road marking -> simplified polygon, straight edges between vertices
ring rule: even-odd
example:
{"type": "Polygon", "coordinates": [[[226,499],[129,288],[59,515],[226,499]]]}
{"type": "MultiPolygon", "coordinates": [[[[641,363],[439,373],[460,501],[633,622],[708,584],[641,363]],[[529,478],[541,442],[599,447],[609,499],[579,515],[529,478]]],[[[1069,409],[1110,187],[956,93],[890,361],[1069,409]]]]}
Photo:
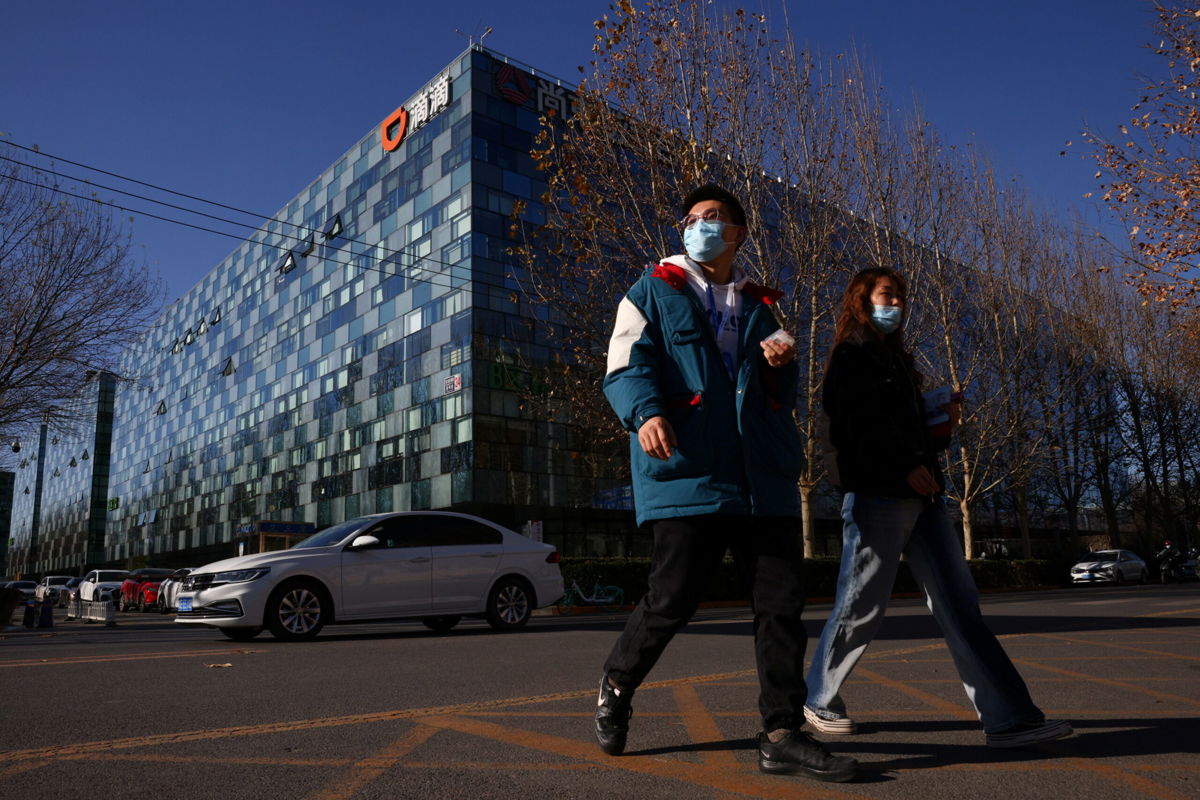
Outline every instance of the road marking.
{"type": "Polygon", "coordinates": [[[892,688],[924,703],[942,712],[951,714],[959,719],[977,721],[978,717],[975,712],[914,687],[907,683],[889,678],[877,672],[859,666],[856,672],[869,678],[877,684],[892,688]]]}
{"type": "Polygon", "coordinates": [[[608,768],[669,779],[737,795],[767,798],[794,798],[801,800],[812,798],[835,798],[839,800],[855,797],[826,787],[786,777],[767,777],[751,771],[748,765],[737,769],[698,764],[673,758],[639,756],[634,752],[617,758],[604,755],[594,743],[568,739],[540,732],[503,726],[463,716],[443,716],[423,719],[425,723],[499,742],[594,763],[608,768]]]}
{"type": "Polygon", "coordinates": [[[1041,638],[1063,641],[1078,644],[1122,650],[1163,657],[1171,659],[1200,661],[1200,656],[1194,656],[1136,647],[1108,642],[1099,642],[1074,638],[1055,634],[1035,634],[1041,638]]]}
{"type": "MultiPolygon", "coordinates": [[[[988,773],[1007,772],[1065,772],[1069,769],[1074,769],[1097,776],[1112,782],[1125,784],[1128,788],[1142,795],[1170,800],[1189,800],[1190,795],[1181,795],[1168,788],[1131,773],[1136,772],[1151,772],[1159,773],[1175,771],[1192,772],[1198,768],[1181,765],[1150,765],[1144,764],[1128,765],[1123,769],[1084,758],[1064,756],[1051,761],[984,763],[959,763],[940,765],[936,769],[944,771],[988,773]]],[[[1049,746],[1060,747],[1066,742],[1060,742],[1049,746]]]]}
{"type": "MultiPolygon", "coordinates": [[[[23,750],[0,752],[0,763],[46,758],[59,758],[70,755],[236,737],[262,735],[314,728],[335,727],[462,713],[521,705],[569,700],[592,696],[595,689],[583,689],[543,695],[472,702],[439,707],[400,709],[362,714],[188,731],[52,746],[23,750]]],[[[643,688],[662,688],[690,683],[708,683],[755,674],[755,669],[643,683],[643,688]]]]}
{"type": "Polygon", "coordinates": [[[1189,706],[1200,707],[1200,701],[1191,698],[1153,690],[1133,683],[1098,677],[1083,673],[1052,666],[1029,659],[1013,659],[1014,663],[1048,671],[1058,674],[1105,685],[1125,689],[1129,691],[1173,702],[1185,704],[1189,706]]]}
{"type": "Polygon", "coordinates": [[[27,659],[0,661],[0,668],[38,666],[52,666],[165,659],[170,658],[183,658],[197,656],[207,656],[266,653],[266,650],[252,650],[240,648],[233,649],[182,651],[103,656],[86,656],[39,659],[27,659]]]}
{"type": "MultiPolygon", "coordinates": [[[[674,686],[672,691],[688,734],[693,743],[709,743],[718,744],[726,740],[697,693],[695,686],[674,686]]],[[[736,758],[730,749],[702,749],[701,758],[706,765],[737,768],[736,758]]]]}
{"type": "Polygon", "coordinates": [[[247,757],[192,755],[169,755],[153,753],[82,753],[80,754],[60,756],[55,760],[68,761],[117,761],[174,764],[194,764],[236,766],[322,767],[323,768],[352,766],[354,760],[347,758],[305,758],[277,757],[247,757]]]}
{"type": "Polygon", "coordinates": [[[1186,614],[1195,614],[1200,615],[1200,608],[1190,608],[1186,609],[1180,609],[1168,611],[1157,612],[1140,615],[1135,618],[1150,618],[1172,616],[1186,614]]]}
{"type": "MultiPolygon", "coordinates": [[[[397,709],[371,713],[163,734],[0,753],[0,779],[67,761],[118,760],[131,763],[301,767],[336,770],[340,777],[309,800],[347,798],[375,782],[378,792],[383,774],[392,769],[544,770],[564,773],[608,770],[678,781],[687,795],[686,785],[703,788],[717,797],[851,797],[832,788],[800,779],[760,775],[750,753],[702,749],[708,742],[724,743],[718,720],[757,720],[757,711],[712,711],[704,705],[698,686],[753,687],[756,671],[749,670],[648,682],[640,690],[670,689],[678,711],[639,712],[639,716],[678,719],[685,734],[677,747],[654,747],[654,755],[634,752],[620,758],[605,757],[590,739],[588,725],[580,725],[577,741],[505,723],[544,718],[591,718],[592,713],[527,707],[543,703],[568,703],[571,709],[587,705],[576,701],[594,696],[594,688],[523,697],[465,703],[434,708],[397,709]],[[413,726],[381,752],[362,759],[259,758],[119,752],[127,749],[329,727],[360,725],[410,719],[413,726]],[[420,747],[442,729],[549,754],[552,758],[536,763],[459,762],[432,746],[425,754],[420,747]]],[[[1200,772],[1200,767],[1140,763],[1117,766],[1064,753],[1052,762],[1009,762],[937,765],[933,770],[973,770],[997,776],[996,781],[1035,770],[1071,775],[1078,769],[1111,784],[1124,795],[1136,794],[1161,800],[1176,800],[1181,795],[1151,780],[1158,774],[1200,772]]],[[[921,701],[928,708],[860,712],[855,717],[977,720],[974,711],[917,688],[957,682],[945,679],[897,680],[860,665],[853,683],[873,682],[921,701]]],[[[1017,662],[1055,676],[1042,678],[1046,683],[1081,680],[1119,687],[1144,695],[1171,700],[1174,711],[1157,709],[1134,712],[1149,717],[1193,718],[1198,702],[1126,682],[1100,678],[1043,663],[1060,659],[1049,655],[1043,659],[1013,659],[1017,662]]],[[[0,666],[61,664],[265,652],[240,649],[128,655],[0,662],[0,666]]],[[[950,658],[908,658],[904,656],[947,649],[943,641],[893,650],[863,659],[868,665],[948,663],[950,658]]],[[[1104,661],[1133,663],[1181,656],[1132,646],[1159,643],[1125,639],[1120,645],[1079,639],[1078,643],[1148,654],[1106,656],[1104,661]]],[[[1019,633],[998,637],[1007,640],[1034,636],[1076,642],[1068,636],[1019,633]]],[[[1075,718],[1106,720],[1112,715],[1091,710],[1070,713],[1075,718]]],[[[1101,657],[1066,657],[1062,659],[1093,661],[1101,657]]],[[[369,730],[351,734],[371,741],[369,730]]],[[[1116,632],[1147,636],[1145,630],[1116,632]]],[[[1034,644],[1041,639],[1026,638],[1019,644],[1034,644]]],[[[226,748],[254,752],[254,746],[226,748]]],[[[916,666],[904,672],[929,673],[916,666]]]]}
{"type": "Polygon", "coordinates": [[[1066,762],[1082,772],[1096,774],[1112,783],[1124,784],[1128,789],[1146,796],[1168,800],[1189,800],[1190,796],[1181,794],[1143,777],[1118,768],[1102,761],[1084,758],[1070,758],[1066,762]]]}
{"type": "Polygon", "coordinates": [[[309,800],[346,800],[371,783],[397,764],[417,747],[439,732],[439,728],[424,724],[418,724],[379,753],[357,761],[350,768],[348,774],[342,773],[335,777],[333,783],[321,790],[309,796],[309,800]]]}
{"type": "Polygon", "coordinates": [[[0,778],[5,778],[41,768],[48,765],[51,762],[47,760],[32,760],[15,764],[6,768],[0,769],[0,778]]]}

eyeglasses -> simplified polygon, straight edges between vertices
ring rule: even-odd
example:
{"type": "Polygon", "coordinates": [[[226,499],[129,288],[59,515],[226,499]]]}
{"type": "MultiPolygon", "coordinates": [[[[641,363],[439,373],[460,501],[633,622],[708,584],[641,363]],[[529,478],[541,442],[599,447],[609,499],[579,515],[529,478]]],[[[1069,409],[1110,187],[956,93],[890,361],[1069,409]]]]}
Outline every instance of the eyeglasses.
{"type": "Polygon", "coordinates": [[[724,213],[718,209],[713,208],[705,211],[700,214],[689,214],[680,221],[681,226],[685,229],[692,228],[698,221],[722,221],[729,225],[737,227],[737,224],[726,221],[724,213]]]}

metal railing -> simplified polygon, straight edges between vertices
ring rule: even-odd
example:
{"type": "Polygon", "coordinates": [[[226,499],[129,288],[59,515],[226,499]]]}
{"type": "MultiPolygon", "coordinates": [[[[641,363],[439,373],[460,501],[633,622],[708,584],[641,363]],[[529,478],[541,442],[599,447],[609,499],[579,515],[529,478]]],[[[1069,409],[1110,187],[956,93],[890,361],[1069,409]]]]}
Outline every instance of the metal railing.
{"type": "Polygon", "coordinates": [[[68,604],[66,618],[71,619],[81,619],[86,623],[101,622],[108,626],[116,626],[116,608],[115,603],[106,601],[87,601],[76,598],[68,604]]]}

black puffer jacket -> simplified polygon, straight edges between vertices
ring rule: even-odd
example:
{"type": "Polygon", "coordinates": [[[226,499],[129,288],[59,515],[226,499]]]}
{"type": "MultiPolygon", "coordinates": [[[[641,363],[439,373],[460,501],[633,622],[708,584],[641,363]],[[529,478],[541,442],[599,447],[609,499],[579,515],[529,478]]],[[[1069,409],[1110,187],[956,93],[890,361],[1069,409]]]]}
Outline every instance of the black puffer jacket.
{"type": "Polygon", "coordinates": [[[926,466],[944,491],[945,485],[936,452],[948,446],[948,439],[932,439],[925,424],[918,376],[899,356],[867,331],[860,331],[837,346],[832,355],[823,388],[823,407],[829,418],[829,433],[836,455],[838,485],[845,491],[881,496],[900,497],[919,497],[907,484],[906,477],[918,465],[926,466]]]}

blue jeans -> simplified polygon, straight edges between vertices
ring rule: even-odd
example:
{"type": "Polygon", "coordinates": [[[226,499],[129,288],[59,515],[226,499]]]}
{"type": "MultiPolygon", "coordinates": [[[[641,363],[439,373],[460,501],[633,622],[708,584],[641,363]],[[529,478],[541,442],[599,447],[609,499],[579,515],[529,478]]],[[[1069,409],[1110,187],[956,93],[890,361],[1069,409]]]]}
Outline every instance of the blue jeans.
{"type": "Polygon", "coordinates": [[[964,688],[987,732],[1000,731],[1017,724],[1043,721],[1043,714],[1033,703],[1024,682],[994,635],[986,627],[979,608],[978,593],[955,532],[941,503],[914,498],[893,498],[847,493],[843,503],[843,549],[835,604],[814,652],[807,679],[808,691],[807,707],[821,716],[832,718],[847,716],[840,689],[882,624],[902,552],[906,557],[913,576],[926,595],[927,604],[941,628],[964,688]]]}

